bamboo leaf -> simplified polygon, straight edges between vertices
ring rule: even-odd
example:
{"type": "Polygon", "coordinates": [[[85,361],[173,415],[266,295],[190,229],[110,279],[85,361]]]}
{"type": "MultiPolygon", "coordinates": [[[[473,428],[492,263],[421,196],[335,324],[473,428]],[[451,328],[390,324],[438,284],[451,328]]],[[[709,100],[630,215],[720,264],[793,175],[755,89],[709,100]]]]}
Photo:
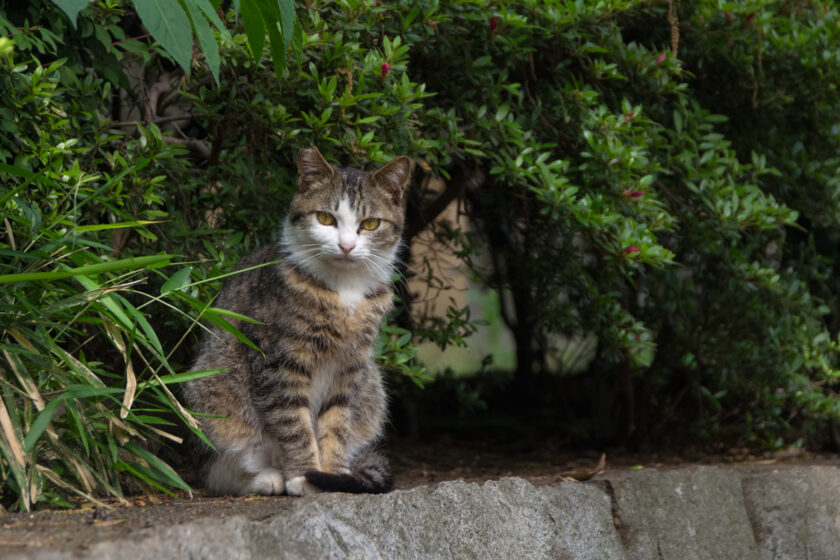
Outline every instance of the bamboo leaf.
{"type": "Polygon", "coordinates": [[[249,317],[235,312],[221,308],[213,307],[209,307],[208,310],[223,316],[234,318],[242,321],[254,324],[259,324],[261,325],[265,323],[249,317]]]}
{"type": "Polygon", "coordinates": [[[20,384],[26,392],[27,396],[34,404],[39,411],[44,408],[45,403],[36,385],[26,370],[25,366],[18,355],[11,353],[4,349],[3,353],[10,368],[20,384]]]}
{"type": "Polygon", "coordinates": [[[84,275],[89,275],[126,270],[140,269],[152,266],[160,266],[168,263],[172,255],[163,254],[157,255],[129,258],[105,262],[63,270],[48,272],[21,273],[0,275],[0,284],[33,281],[50,281],[84,275]]]}
{"type": "Polygon", "coordinates": [[[82,233],[116,229],[131,228],[144,226],[152,224],[163,223],[161,220],[154,221],[142,220],[137,221],[131,221],[103,224],[98,224],[83,226],[79,226],[75,228],[75,233],[82,233]]]}
{"type": "Polygon", "coordinates": [[[143,389],[164,384],[168,385],[181,383],[214,375],[225,370],[219,369],[206,369],[208,370],[203,370],[160,376],[156,379],[146,381],[139,383],[139,388],[143,389]]]}
{"type": "Polygon", "coordinates": [[[279,22],[275,21],[267,24],[269,39],[269,45],[276,76],[279,81],[282,77],[286,67],[286,46],[284,42],[282,34],[279,29],[279,22]]]}
{"type": "MultiPolygon", "coordinates": [[[[52,482],[58,486],[62,487],[83,497],[87,500],[99,507],[109,508],[109,505],[97,499],[88,492],[86,492],[68,483],[61,477],[48,468],[42,465],[36,465],[36,469],[45,476],[52,482]]],[[[115,494],[123,505],[128,502],[120,496],[115,494]]]]}
{"type": "Polygon", "coordinates": [[[54,399],[46,404],[34,421],[24,439],[24,451],[29,452],[33,447],[48,426],[63,399],[54,399]]]}
{"type": "Polygon", "coordinates": [[[240,13],[243,23],[248,41],[248,45],[255,60],[259,62],[261,57],[265,42],[266,27],[265,22],[259,9],[254,0],[242,0],[240,6],[240,13]]]}
{"type": "Polygon", "coordinates": [[[95,387],[103,387],[105,386],[101,379],[85,364],[51,340],[50,348],[52,352],[68,365],[71,370],[91,385],[95,387]]]}
{"type": "MultiPolygon", "coordinates": [[[[281,29],[282,14],[279,0],[254,0],[260,11],[268,33],[270,50],[275,71],[278,81],[282,78],[286,65],[285,57],[287,44],[284,39],[281,29]]],[[[290,26],[289,36],[290,41],[292,28],[290,26]]]]}
{"type": "Polygon", "coordinates": [[[171,496],[175,497],[175,494],[157,481],[157,477],[153,471],[148,467],[139,463],[130,463],[122,460],[118,460],[116,466],[118,470],[129,472],[131,474],[138,480],[143,482],[171,496]]]}
{"type": "Polygon", "coordinates": [[[191,493],[191,489],[171,467],[163,461],[148,451],[133,443],[128,443],[124,447],[133,454],[147,462],[151,467],[161,474],[163,478],[159,480],[167,484],[182,489],[191,493]]]}
{"type": "Polygon", "coordinates": [[[294,32],[294,27],[296,19],[295,12],[294,0],[278,0],[279,13],[280,13],[281,28],[284,41],[284,50],[291,42],[294,32]]]}
{"type": "Polygon", "coordinates": [[[6,444],[6,448],[10,451],[12,462],[12,467],[22,472],[25,468],[24,447],[21,443],[18,438],[11,419],[3,399],[0,399],[0,428],[2,428],[3,438],[6,444]]]}
{"type": "MultiPolygon", "coordinates": [[[[196,4],[201,11],[207,18],[217,29],[223,38],[228,41],[232,40],[231,36],[225,25],[218,15],[216,9],[208,0],[194,0],[196,4]]],[[[238,11],[238,7],[234,8],[238,11]]]]}
{"type": "Polygon", "coordinates": [[[227,321],[217,313],[213,311],[213,308],[208,308],[202,317],[215,326],[228,333],[247,346],[262,354],[262,350],[233,325],[227,321]]]}
{"type": "Polygon", "coordinates": [[[103,317],[105,327],[113,342],[121,353],[126,364],[126,386],[120,412],[120,418],[125,419],[129,413],[136,393],[137,383],[130,354],[127,350],[125,342],[119,329],[107,317],[103,317]]]}
{"type": "Polygon", "coordinates": [[[174,290],[179,290],[185,287],[189,282],[191,273],[194,267],[188,266],[178,271],[169,278],[162,286],[160,292],[163,295],[174,290]]]}
{"type": "Polygon", "coordinates": [[[119,301],[128,314],[132,316],[143,332],[146,336],[145,340],[141,339],[142,343],[153,350],[158,356],[163,357],[164,353],[161,343],[156,333],[146,318],[145,315],[138,310],[127,300],[120,296],[115,296],[119,301]]]}
{"type": "Polygon", "coordinates": [[[212,75],[217,85],[219,85],[219,77],[220,63],[219,46],[211,28],[205,16],[195,3],[195,0],[179,0],[182,5],[187,8],[187,13],[198,41],[212,75]]]}
{"type": "Polygon", "coordinates": [[[166,385],[161,380],[159,376],[155,373],[153,373],[154,378],[159,382],[159,386],[169,400],[167,404],[174,408],[177,412],[181,414],[184,420],[194,431],[198,429],[200,434],[199,423],[196,419],[180,402],[166,385]]]}

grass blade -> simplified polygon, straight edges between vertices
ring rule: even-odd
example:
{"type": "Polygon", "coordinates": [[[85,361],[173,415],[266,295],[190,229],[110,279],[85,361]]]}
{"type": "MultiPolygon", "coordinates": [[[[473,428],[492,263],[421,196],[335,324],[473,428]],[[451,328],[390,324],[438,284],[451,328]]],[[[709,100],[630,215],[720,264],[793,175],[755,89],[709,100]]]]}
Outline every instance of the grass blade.
{"type": "Polygon", "coordinates": [[[161,266],[168,263],[173,256],[165,254],[122,259],[115,261],[105,262],[62,271],[44,272],[22,273],[0,275],[0,283],[15,283],[31,281],[51,281],[78,276],[86,276],[115,271],[140,269],[152,266],[161,266]]]}

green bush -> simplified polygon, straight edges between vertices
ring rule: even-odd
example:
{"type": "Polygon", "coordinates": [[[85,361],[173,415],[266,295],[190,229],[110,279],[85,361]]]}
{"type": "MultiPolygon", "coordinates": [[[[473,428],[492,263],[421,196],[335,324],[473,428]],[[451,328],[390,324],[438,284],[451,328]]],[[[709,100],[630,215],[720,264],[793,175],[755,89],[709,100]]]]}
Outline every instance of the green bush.
{"type": "MultiPolygon", "coordinates": [[[[176,2],[192,20],[174,46],[127,1],[96,1],[79,11],[74,25],[50,2],[0,3],[0,29],[15,42],[13,52],[1,44],[0,105],[0,199],[3,208],[2,267],[3,420],[3,503],[26,509],[38,501],[65,503],[68,495],[121,494],[120,474],[128,473],[147,487],[185,487],[171,469],[150,453],[194,424],[168,386],[198,373],[187,373],[201,320],[233,329],[211,300],[240,256],[273,239],[294,186],[294,153],[314,144],[333,162],[366,167],[409,153],[419,162],[408,208],[407,242],[428,231],[437,248],[465,261],[479,281],[499,294],[502,317],[516,340],[517,369],[506,391],[526,394],[521,413],[547,406],[551,429],[580,437],[660,439],[666,436],[732,440],[771,447],[824,438],[827,423],[838,420],[838,158],[838,9],[825,0],[790,3],[772,0],[672,2],[632,0],[498,3],[398,1],[379,5],[354,0],[306,3],[290,23],[287,1],[216,3],[187,0],[176,2]],[[571,369],[560,359],[562,340],[595,340],[593,357],[571,369]],[[575,408],[584,431],[561,423],[562,391],[582,388],[587,394],[575,408]],[[456,199],[471,222],[469,231],[440,219],[443,208],[456,199]],[[183,43],[196,37],[199,46],[186,61],[183,43]]],[[[436,290],[448,287],[420,261],[398,271],[398,313],[384,330],[379,350],[394,389],[413,399],[409,386],[433,378],[416,360],[416,343],[467,344],[475,326],[468,309],[452,305],[443,316],[425,316],[404,279],[416,274],[436,290]]],[[[466,396],[476,410],[482,398],[464,381],[443,380],[466,396]]]]}

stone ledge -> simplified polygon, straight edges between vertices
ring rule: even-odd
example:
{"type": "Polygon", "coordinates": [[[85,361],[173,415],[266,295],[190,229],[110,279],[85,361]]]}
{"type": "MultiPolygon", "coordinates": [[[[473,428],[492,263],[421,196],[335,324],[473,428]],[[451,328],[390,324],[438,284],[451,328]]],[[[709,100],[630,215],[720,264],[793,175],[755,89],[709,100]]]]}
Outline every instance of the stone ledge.
{"type": "MultiPolygon", "coordinates": [[[[833,466],[807,466],[748,468],[702,466],[667,470],[611,471],[588,483],[563,483],[536,487],[521,478],[508,478],[481,484],[452,481],[377,496],[326,494],[299,499],[280,497],[254,502],[239,515],[234,501],[224,512],[185,510],[181,521],[112,533],[82,549],[62,550],[57,545],[28,547],[17,551],[0,549],[2,558],[55,560],[76,558],[144,560],[218,558],[356,558],[363,559],[422,558],[514,558],[576,560],[728,559],[835,560],[840,557],[840,468],[833,466]]],[[[6,539],[12,526],[0,526],[0,543],[6,539]]]]}

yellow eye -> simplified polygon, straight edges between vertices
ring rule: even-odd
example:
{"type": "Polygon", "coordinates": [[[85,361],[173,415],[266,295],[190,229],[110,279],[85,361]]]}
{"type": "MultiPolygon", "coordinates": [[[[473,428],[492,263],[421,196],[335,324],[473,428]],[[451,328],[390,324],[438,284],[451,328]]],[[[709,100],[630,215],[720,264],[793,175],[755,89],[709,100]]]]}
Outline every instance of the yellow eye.
{"type": "Polygon", "coordinates": [[[336,221],[335,217],[327,212],[319,211],[317,214],[317,218],[320,223],[327,226],[334,225],[336,221]]]}
{"type": "Polygon", "coordinates": [[[361,228],[367,231],[372,231],[378,228],[381,222],[381,220],[377,218],[369,218],[361,221],[361,228]]]}

